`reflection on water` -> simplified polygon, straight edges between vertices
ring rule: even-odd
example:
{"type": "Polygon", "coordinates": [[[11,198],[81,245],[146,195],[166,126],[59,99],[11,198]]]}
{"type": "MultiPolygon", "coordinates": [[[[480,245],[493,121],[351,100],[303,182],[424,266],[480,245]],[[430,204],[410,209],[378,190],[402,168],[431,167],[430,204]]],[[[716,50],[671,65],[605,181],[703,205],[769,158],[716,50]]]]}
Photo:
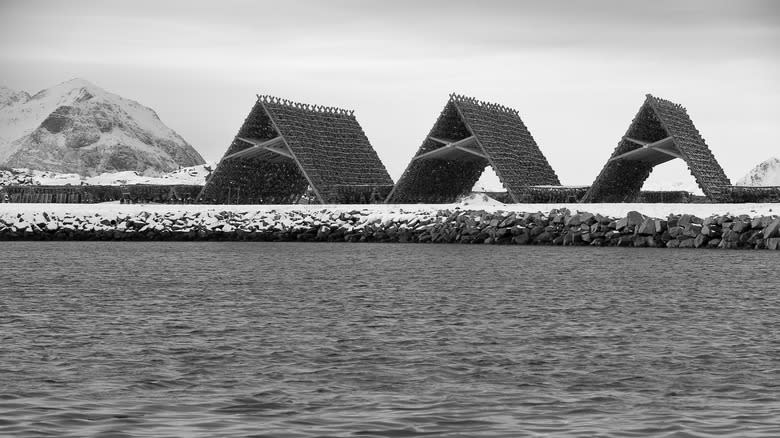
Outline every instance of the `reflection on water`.
{"type": "Polygon", "coordinates": [[[772,252],[384,244],[4,242],[0,270],[0,435],[233,436],[522,436],[526,435],[605,436],[780,435],[780,338],[779,255],[772,252]]]}

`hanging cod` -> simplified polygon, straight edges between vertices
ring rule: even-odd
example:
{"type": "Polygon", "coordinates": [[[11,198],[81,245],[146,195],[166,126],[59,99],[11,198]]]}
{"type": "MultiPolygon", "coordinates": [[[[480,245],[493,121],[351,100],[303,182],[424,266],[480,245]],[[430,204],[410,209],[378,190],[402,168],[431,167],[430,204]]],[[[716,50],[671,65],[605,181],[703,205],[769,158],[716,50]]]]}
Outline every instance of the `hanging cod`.
{"type": "Polygon", "coordinates": [[[289,204],[298,202],[310,187],[314,201],[321,203],[360,203],[381,202],[392,189],[393,182],[355,117],[353,111],[330,107],[297,103],[271,96],[258,96],[257,101],[230,146],[201,191],[199,198],[202,202],[262,204],[289,204]]]}
{"type": "Polygon", "coordinates": [[[655,166],[677,158],[684,160],[702,191],[712,202],[730,202],[731,183],[691,120],[683,106],[648,94],[645,101],[608,161],[584,197],[581,202],[599,203],[610,202],[634,202],[639,195],[641,187],[655,166]]]}
{"type": "Polygon", "coordinates": [[[450,203],[470,191],[488,165],[492,167],[513,202],[520,202],[528,190],[535,186],[560,186],[559,179],[522,121],[517,111],[498,104],[483,102],[476,99],[451,93],[449,100],[437,121],[387,199],[387,203],[450,203]]]}

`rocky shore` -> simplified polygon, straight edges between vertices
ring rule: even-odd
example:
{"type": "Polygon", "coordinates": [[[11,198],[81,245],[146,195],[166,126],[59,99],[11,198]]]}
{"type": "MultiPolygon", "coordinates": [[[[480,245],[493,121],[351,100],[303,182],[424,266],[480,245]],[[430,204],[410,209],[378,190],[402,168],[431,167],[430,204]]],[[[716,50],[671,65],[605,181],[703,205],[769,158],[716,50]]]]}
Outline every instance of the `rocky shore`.
{"type": "Polygon", "coordinates": [[[652,218],[632,210],[623,217],[611,217],[585,212],[572,212],[566,209],[555,209],[545,213],[527,213],[452,208],[440,210],[407,212],[373,212],[369,209],[348,211],[318,210],[219,211],[140,211],[132,213],[81,214],[46,212],[0,212],[0,240],[167,240],[184,241],[207,240],[437,243],[652,247],[677,248],[780,249],[780,219],[777,215],[757,216],[720,214],[702,218],[688,214],[670,215],[665,218],[652,218]]]}

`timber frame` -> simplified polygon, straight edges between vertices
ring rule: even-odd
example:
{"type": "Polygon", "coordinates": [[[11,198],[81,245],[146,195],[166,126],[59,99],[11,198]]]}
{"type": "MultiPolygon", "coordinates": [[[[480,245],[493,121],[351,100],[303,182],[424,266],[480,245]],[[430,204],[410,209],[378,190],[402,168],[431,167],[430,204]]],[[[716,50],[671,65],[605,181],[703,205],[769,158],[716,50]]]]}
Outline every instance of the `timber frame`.
{"type": "Polygon", "coordinates": [[[584,197],[581,202],[634,202],[639,195],[641,187],[652,171],[653,167],[676,158],[684,160],[699,186],[708,198],[714,202],[729,202],[731,183],[691,120],[683,106],[648,94],[645,101],[608,161],[584,197]]]}
{"type": "Polygon", "coordinates": [[[199,198],[201,202],[227,203],[286,204],[299,202],[309,188],[315,201],[321,203],[356,203],[381,202],[393,187],[392,180],[356,119],[353,111],[294,102],[270,96],[258,96],[255,104],[228,149],[201,191],[199,198]]]}
{"type": "Polygon", "coordinates": [[[492,167],[514,203],[519,202],[530,187],[543,185],[560,186],[559,179],[522,121],[516,110],[498,104],[485,102],[469,97],[451,94],[441,114],[387,199],[386,203],[450,203],[470,191],[488,165],[492,167]]]}

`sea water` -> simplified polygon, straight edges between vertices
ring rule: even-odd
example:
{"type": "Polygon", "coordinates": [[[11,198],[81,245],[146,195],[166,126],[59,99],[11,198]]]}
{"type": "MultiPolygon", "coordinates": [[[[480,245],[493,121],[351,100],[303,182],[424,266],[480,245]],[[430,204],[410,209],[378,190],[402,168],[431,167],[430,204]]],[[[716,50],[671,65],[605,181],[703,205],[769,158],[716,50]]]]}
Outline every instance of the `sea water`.
{"type": "Polygon", "coordinates": [[[286,437],[343,436],[780,436],[780,253],[762,251],[685,250],[416,244],[0,242],[0,436],[253,436],[286,437]]]}

